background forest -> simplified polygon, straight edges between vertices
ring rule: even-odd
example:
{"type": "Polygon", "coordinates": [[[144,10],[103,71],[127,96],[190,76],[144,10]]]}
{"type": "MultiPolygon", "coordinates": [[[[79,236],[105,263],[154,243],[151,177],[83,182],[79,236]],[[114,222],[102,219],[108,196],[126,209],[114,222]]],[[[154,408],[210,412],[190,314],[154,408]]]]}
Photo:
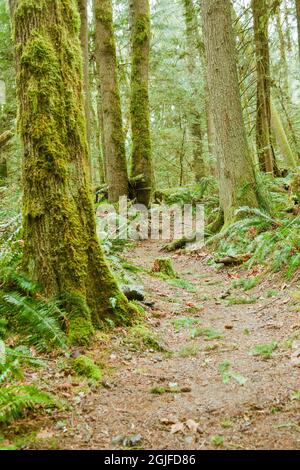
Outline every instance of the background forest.
{"type": "MultiPolygon", "coordinates": [[[[122,380],[136,388],[136,375],[148,377],[145,371],[154,356],[151,378],[174,372],[168,384],[143,383],[145,394],[169,407],[168,398],[193,393],[195,388],[185,383],[202,366],[217,409],[226,409],[215,421],[201,425],[195,416],[197,397],[210,395],[201,389],[195,392],[193,414],[185,419],[179,416],[188,405],[179,404],[174,422],[160,415],[162,426],[169,426],[164,448],[228,448],[299,448],[299,402],[300,326],[299,322],[300,212],[300,0],[69,0],[0,0],[0,449],[60,448],[59,436],[66,434],[61,448],[160,447],[161,437],[149,417],[149,429],[130,433],[115,429],[118,413],[107,424],[107,433],[101,439],[93,434],[86,442],[82,428],[94,425],[83,421],[85,407],[94,410],[100,393],[104,410],[111,389],[117,399],[128,400],[115,392],[114,375],[130,363],[122,380]],[[106,230],[99,232],[97,210],[109,202],[117,208],[121,196],[150,209],[177,204],[203,204],[205,212],[205,246],[199,250],[189,249],[194,238],[164,241],[111,239],[106,230]],[[268,395],[275,377],[270,375],[272,367],[279,387],[261,406],[266,420],[243,410],[240,417],[232,416],[221,387],[232,386],[233,408],[247,400],[249,404],[261,390],[268,395]],[[238,348],[248,348],[247,355],[257,359],[261,385],[254,379],[245,393],[253,372],[238,348]],[[243,441],[240,419],[255,423],[256,428],[243,441]],[[235,321],[239,321],[239,334],[234,338],[227,338],[235,321]],[[275,336],[260,331],[272,323],[275,336]],[[267,320],[259,327],[262,313],[267,320]],[[76,426],[68,423],[71,414],[76,426]],[[214,383],[214,370],[220,383],[214,383]]],[[[149,405],[147,400],[139,405],[141,417],[149,405]]]]}

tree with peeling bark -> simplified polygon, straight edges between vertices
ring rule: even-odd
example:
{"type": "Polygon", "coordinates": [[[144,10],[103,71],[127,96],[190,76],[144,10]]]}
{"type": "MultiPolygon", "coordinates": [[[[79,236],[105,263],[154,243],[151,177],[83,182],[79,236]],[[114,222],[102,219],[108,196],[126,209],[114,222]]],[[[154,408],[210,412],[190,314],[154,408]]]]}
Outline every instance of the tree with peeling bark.
{"type": "Polygon", "coordinates": [[[234,219],[236,209],[242,206],[257,207],[258,201],[253,164],[248,145],[243,119],[237,69],[235,44],[235,40],[232,26],[231,7],[231,0],[202,0],[203,30],[207,59],[209,91],[216,134],[216,152],[218,160],[220,207],[224,215],[225,225],[229,225],[234,219]]]}
{"type": "Polygon", "coordinates": [[[39,283],[48,297],[53,296],[60,298],[68,314],[68,333],[72,342],[84,343],[89,340],[95,326],[99,326],[104,319],[110,317],[116,322],[128,320],[135,311],[121,292],[107,264],[97,237],[90,183],[85,166],[87,154],[86,126],[84,112],[81,51],[79,39],[80,20],[75,0],[34,1],[16,0],[13,18],[14,34],[17,68],[17,89],[19,125],[24,148],[23,177],[23,219],[24,245],[23,268],[31,278],[39,283]]]}
{"type": "Polygon", "coordinates": [[[150,9],[149,0],[130,0],[130,6],[131,54],[132,61],[131,68],[131,116],[132,138],[131,175],[135,182],[136,198],[138,202],[147,206],[149,205],[153,188],[153,174],[151,144],[150,121],[149,94],[149,65],[150,43],[150,9]]]}
{"type": "Polygon", "coordinates": [[[108,197],[110,202],[117,202],[121,196],[128,196],[128,180],[125,147],[125,141],[123,129],[121,105],[117,69],[117,64],[116,47],[114,34],[112,8],[112,0],[94,0],[95,33],[95,53],[99,78],[99,85],[101,97],[101,101],[100,105],[102,114],[101,118],[102,122],[104,151],[105,158],[106,180],[108,187],[108,197]]]}

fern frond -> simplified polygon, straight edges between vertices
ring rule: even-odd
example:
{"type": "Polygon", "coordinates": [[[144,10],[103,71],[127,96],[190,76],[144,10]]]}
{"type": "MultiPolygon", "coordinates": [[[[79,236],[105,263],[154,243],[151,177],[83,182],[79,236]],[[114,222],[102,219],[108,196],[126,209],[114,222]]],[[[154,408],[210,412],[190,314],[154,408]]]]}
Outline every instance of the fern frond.
{"type": "Polygon", "coordinates": [[[0,312],[8,317],[14,314],[17,325],[20,332],[25,334],[29,343],[34,345],[39,351],[44,351],[54,346],[64,349],[66,348],[66,337],[60,326],[59,317],[62,313],[58,308],[56,304],[51,302],[47,302],[43,300],[35,300],[24,296],[16,292],[11,292],[2,296],[2,304],[0,307],[0,312]]]}
{"type": "Polygon", "coordinates": [[[257,208],[251,208],[246,206],[238,209],[237,208],[236,215],[244,215],[255,216],[260,218],[270,223],[271,224],[277,224],[278,222],[268,214],[257,208]]]}
{"type": "Polygon", "coordinates": [[[49,407],[54,406],[59,406],[59,402],[54,397],[47,393],[40,390],[35,386],[10,386],[0,390],[0,423],[8,423],[12,420],[20,416],[24,411],[32,409],[37,406],[49,407]]]}

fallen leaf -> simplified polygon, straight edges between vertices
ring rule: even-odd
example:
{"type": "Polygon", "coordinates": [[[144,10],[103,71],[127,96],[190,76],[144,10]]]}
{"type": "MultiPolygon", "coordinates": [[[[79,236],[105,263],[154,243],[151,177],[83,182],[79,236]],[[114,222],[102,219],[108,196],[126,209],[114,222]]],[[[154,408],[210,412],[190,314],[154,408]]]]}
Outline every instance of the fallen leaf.
{"type": "Polygon", "coordinates": [[[171,431],[170,429],[171,434],[175,434],[179,432],[184,432],[184,424],[180,422],[179,422],[175,423],[175,424],[171,426],[171,431]]]}
{"type": "Polygon", "coordinates": [[[177,422],[176,419],[172,418],[163,418],[161,419],[160,420],[161,424],[168,426],[171,425],[175,424],[177,422]]]}
{"type": "Polygon", "coordinates": [[[180,391],[183,393],[187,393],[191,392],[191,387],[187,386],[184,386],[180,388],[180,391]]]}
{"type": "Polygon", "coordinates": [[[190,419],[185,423],[189,430],[193,432],[193,433],[197,433],[199,429],[199,423],[198,423],[191,419],[190,419]]]}
{"type": "Polygon", "coordinates": [[[298,349],[296,349],[291,355],[291,360],[292,366],[296,367],[300,367],[300,348],[298,349]]]}

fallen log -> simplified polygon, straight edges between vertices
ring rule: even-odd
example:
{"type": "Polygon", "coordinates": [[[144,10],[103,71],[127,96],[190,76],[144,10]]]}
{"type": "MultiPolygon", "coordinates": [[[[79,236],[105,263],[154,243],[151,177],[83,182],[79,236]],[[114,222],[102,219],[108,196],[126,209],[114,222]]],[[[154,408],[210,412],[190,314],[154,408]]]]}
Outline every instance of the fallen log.
{"type": "Polygon", "coordinates": [[[219,258],[214,260],[216,264],[222,264],[226,266],[232,266],[239,265],[244,263],[250,259],[252,255],[249,253],[247,253],[245,254],[233,256],[227,256],[223,258],[219,258]]]}
{"type": "Polygon", "coordinates": [[[174,241],[167,244],[162,247],[161,251],[165,251],[170,252],[178,250],[184,248],[187,244],[192,243],[196,241],[196,233],[194,236],[190,238],[184,237],[180,239],[174,241]]]}

